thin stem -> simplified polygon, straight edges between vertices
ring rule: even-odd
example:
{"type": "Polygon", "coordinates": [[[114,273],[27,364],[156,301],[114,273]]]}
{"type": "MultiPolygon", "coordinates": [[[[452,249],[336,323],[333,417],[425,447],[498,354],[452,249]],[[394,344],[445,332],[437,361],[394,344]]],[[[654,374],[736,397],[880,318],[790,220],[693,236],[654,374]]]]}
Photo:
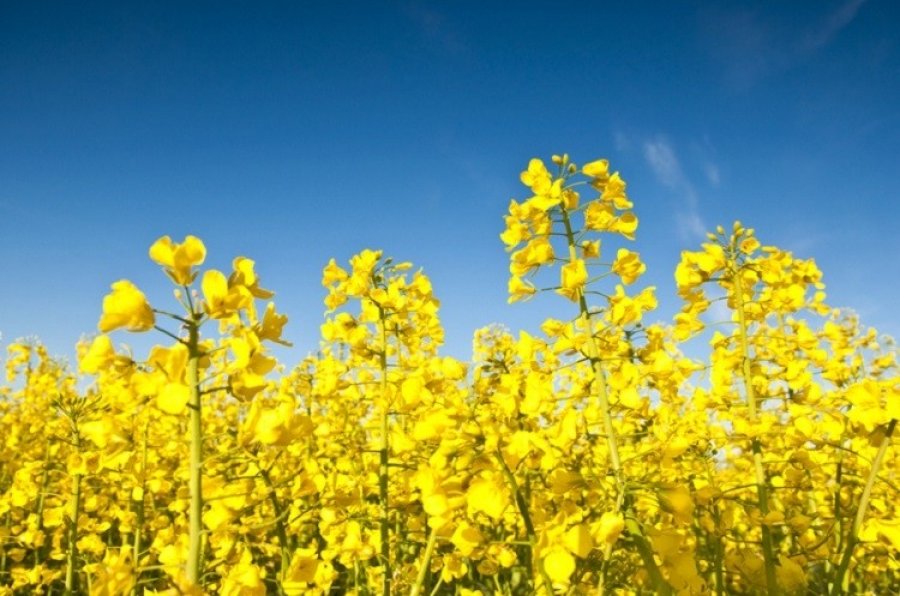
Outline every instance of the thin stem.
{"type": "Polygon", "coordinates": [[[443,583],[443,577],[439,577],[437,582],[430,594],[430,596],[436,596],[440,588],[443,583]]]}
{"type": "MultiPolygon", "coordinates": [[[[0,548],[0,577],[6,575],[7,561],[7,548],[4,546],[0,548]]],[[[10,535],[11,519],[11,511],[7,511],[5,518],[5,527],[6,531],[5,535],[10,535]]]]}
{"type": "Polygon", "coordinates": [[[435,547],[437,540],[437,530],[432,528],[429,536],[417,576],[416,581],[410,592],[410,596],[418,596],[422,591],[427,576],[430,569],[430,563],[435,547]]]}
{"type": "Polygon", "coordinates": [[[199,340],[199,332],[196,322],[188,324],[189,336],[188,342],[189,358],[187,370],[187,381],[191,390],[190,413],[190,433],[191,437],[190,454],[190,476],[189,480],[190,504],[189,519],[190,523],[188,559],[186,565],[186,577],[191,584],[198,584],[202,574],[202,511],[203,507],[202,484],[203,443],[202,424],[202,404],[199,380],[199,361],[200,357],[199,340]]]}
{"type": "Polygon", "coordinates": [[[382,444],[379,453],[379,494],[381,505],[380,534],[381,546],[381,557],[384,570],[382,585],[382,596],[390,596],[391,590],[392,568],[390,554],[390,515],[389,492],[389,414],[387,369],[388,371],[387,352],[387,341],[386,314],[383,308],[379,307],[379,324],[381,335],[380,369],[381,377],[381,398],[382,402],[381,421],[381,430],[382,444]]]}
{"type": "Polygon", "coordinates": [[[891,443],[891,439],[896,425],[897,420],[890,420],[879,445],[878,451],[872,465],[865,487],[861,496],[859,506],[847,540],[847,544],[833,580],[833,595],[841,594],[849,588],[850,573],[848,571],[850,562],[854,551],[859,542],[858,536],[864,522],[872,491],[883,460],[887,450],[891,443]]]}
{"type": "Polygon", "coordinates": [[[142,553],[142,533],[145,520],[145,504],[146,474],[148,450],[149,422],[147,422],[144,427],[142,451],[141,464],[140,491],[141,499],[135,502],[136,515],[135,532],[133,552],[133,562],[137,575],[134,590],[134,596],[141,596],[144,590],[141,584],[140,558],[142,553]]]}
{"type": "MultiPolygon", "coordinates": [[[[593,392],[600,406],[610,463],[615,475],[618,494],[617,500],[620,510],[625,502],[626,485],[618,449],[618,443],[609,402],[609,393],[596,339],[593,332],[590,311],[583,292],[578,297],[580,321],[588,337],[587,348],[594,375],[593,382],[593,392]]],[[[626,514],[626,528],[633,539],[656,591],[660,594],[669,594],[671,590],[654,560],[652,548],[644,535],[640,523],[626,514]]],[[[571,261],[577,258],[577,246],[569,215],[565,207],[561,207],[571,261]]],[[[604,564],[611,557],[614,544],[608,544],[604,549],[604,564]]],[[[601,572],[598,590],[603,595],[605,588],[605,574],[601,572]]]]}
{"type": "MultiPolygon", "coordinates": [[[[45,500],[47,496],[53,496],[48,491],[50,476],[50,460],[49,449],[45,449],[40,486],[40,492],[37,504],[36,511],[39,529],[43,530],[43,513],[45,505],[45,500]]],[[[43,549],[36,549],[34,564],[39,565],[44,558],[42,554],[43,549]]],[[[71,444],[73,442],[65,441],[71,444]]]]}
{"type": "MultiPolygon", "coordinates": [[[[733,274],[734,287],[736,294],[735,302],[738,315],[738,327],[741,355],[742,379],[748,404],[750,422],[754,424],[757,420],[757,398],[752,381],[750,363],[751,364],[748,336],[748,326],[744,306],[744,292],[743,281],[740,268],[736,268],[733,274]]],[[[768,483],[763,465],[761,444],[758,438],[753,438],[751,443],[759,509],[764,517],[769,513],[768,492],[768,483]]],[[[766,580],[768,594],[775,596],[779,593],[776,575],[776,563],[773,542],[770,528],[764,520],[761,528],[766,580]]],[[[736,263],[736,252],[732,250],[731,259],[736,263]]]]}
{"type": "Polygon", "coordinates": [[[76,474],[73,478],[73,486],[70,507],[66,575],[65,585],[67,594],[74,594],[77,587],[76,580],[76,566],[78,550],[77,548],[78,530],[78,518],[80,514],[81,498],[81,488],[82,474],[76,474]]]}
{"type": "Polygon", "coordinates": [[[292,554],[290,550],[286,529],[284,523],[284,519],[288,512],[283,510],[275,492],[275,488],[268,471],[263,469],[259,471],[269,491],[269,498],[275,514],[276,532],[279,543],[281,554],[281,568],[279,571],[279,578],[281,586],[283,586],[286,574],[290,565],[292,554]]]}
{"type": "MultiPolygon", "coordinates": [[[[78,553],[77,545],[78,535],[78,521],[80,514],[82,496],[81,492],[82,474],[77,473],[73,475],[73,483],[68,517],[69,517],[67,554],[65,582],[65,594],[74,594],[77,589],[76,569],[78,553]]],[[[77,421],[72,419],[73,442],[80,454],[81,444],[77,421]]]]}
{"type": "MultiPolygon", "coordinates": [[[[537,538],[535,530],[530,514],[527,502],[523,496],[514,475],[508,466],[499,447],[495,454],[502,471],[513,493],[517,507],[525,525],[528,542],[530,548],[529,553],[529,559],[526,564],[529,576],[533,578],[534,574],[533,563],[534,565],[534,553],[537,543],[537,538]]],[[[542,561],[537,561],[538,571],[548,596],[553,594],[552,582],[545,570],[542,561]]]]}
{"type": "Polygon", "coordinates": [[[154,330],[155,329],[172,339],[178,342],[178,343],[185,344],[185,342],[182,338],[175,334],[159,326],[154,326],[154,330]]]}

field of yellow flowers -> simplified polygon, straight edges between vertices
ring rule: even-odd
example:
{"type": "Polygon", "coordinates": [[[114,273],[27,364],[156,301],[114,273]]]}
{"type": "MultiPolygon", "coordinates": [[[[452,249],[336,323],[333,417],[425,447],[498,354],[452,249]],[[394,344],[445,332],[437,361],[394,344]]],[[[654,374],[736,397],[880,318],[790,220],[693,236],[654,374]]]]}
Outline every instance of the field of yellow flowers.
{"type": "Polygon", "coordinates": [[[9,344],[0,395],[0,594],[219,594],[227,596],[273,594],[896,594],[900,589],[900,455],[893,437],[900,410],[896,352],[892,341],[826,305],[821,273],[814,263],[758,241],[754,231],[737,223],[709,234],[707,243],[683,253],[674,275],[683,306],[671,323],[649,323],[657,304],[654,287],[640,287],[645,265],[625,240],[633,241],[639,224],[622,178],[603,159],[578,166],[563,155],[531,160],[521,177],[528,199],[511,202],[501,238],[510,253],[510,303],[544,292],[558,294],[557,317],[544,321],[537,336],[490,326],[475,332],[470,363],[440,355],[443,333],[432,285],[422,271],[370,249],[323,269],[326,316],[320,350],[290,370],[274,360],[269,346],[280,342],[287,317],[277,311],[250,258],[235,257],[231,273],[202,268],[207,251],[199,238],[159,239],[148,251],[176,288],[170,304],[149,304],[142,291],[126,279],[115,281],[103,301],[97,337],[78,347],[77,371],[60,364],[36,341],[9,344]],[[124,331],[153,334],[160,342],[145,355],[119,349],[124,331]],[[720,300],[731,318],[706,328],[704,313],[720,300]],[[688,343],[709,346],[703,360],[686,356],[688,343]]]}

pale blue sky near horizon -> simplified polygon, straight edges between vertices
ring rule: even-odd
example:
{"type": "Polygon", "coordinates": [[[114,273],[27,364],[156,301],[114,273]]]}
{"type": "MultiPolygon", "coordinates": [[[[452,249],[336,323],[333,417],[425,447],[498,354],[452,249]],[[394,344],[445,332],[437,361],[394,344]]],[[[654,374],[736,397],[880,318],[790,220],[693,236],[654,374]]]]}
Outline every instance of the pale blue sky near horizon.
{"type": "MultiPolygon", "coordinates": [[[[672,275],[681,250],[697,248],[707,230],[737,219],[757,229],[760,240],[815,259],[824,272],[830,305],[854,308],[865,323],[898,336],[900,153],[900,4],[889,0],[828,0],[779,3],[726,1],[574,3],[524,2],[330,2],[61,3],[0,1],[0,244],[5,282],[0,301],[2,344],[23,336],[39,336],[55,354],[70,355],[81,334],[93,334],[108,285],[124,277],[135,282],[158,308],[172,307],[171,284],[146,254],[158,236],[194,234],[206,241],[209,266],[226,269],[237,254],[252,257],[279,310],[291,316],[285,335],[296,347],[278,354],[290,366],[316,347],[324,309],[321,270],[331,256],[343,262],[362,248],[376,248],[425,268],[441,301],[449,354],[468,359],[473,330],[493,322],[535,333],[545,316],[569,317],[571,305],[553,295],[522,305],[507,305],[508,257],[499,238],[509,199],[527,196],[517,177],[529,158],[567,152],[579,163],[605,156],[626,180],[641,223],[635,245],[650,269],[640,285],[656,285],[661,307],[652,319],[670,320],[678,308],[672,275]]],[[[143,346],[166,338],[117,333],[114,340],[143,346]]]]}

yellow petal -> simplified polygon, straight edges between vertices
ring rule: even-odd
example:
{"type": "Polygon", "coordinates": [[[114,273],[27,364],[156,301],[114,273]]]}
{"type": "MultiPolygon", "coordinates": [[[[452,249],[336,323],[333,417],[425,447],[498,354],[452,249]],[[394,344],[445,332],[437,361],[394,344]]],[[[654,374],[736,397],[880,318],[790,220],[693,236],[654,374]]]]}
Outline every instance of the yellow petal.
{"type": "Polygon", "coordinates": [[[208,313],[214,318],[219,318],[231,314],[229,309],[226,306],[226,301],[228,294],[228,284],[227,279],[223,273],[217,270],[209,270],[204,273],[202,280],[201,286],[205,301],[205,306],[208,313]]]}
{"type": "Polygon", "coordinates": [[[175,415],[180,414],[185,408],[190,399],[191,395],[190,388],[186,385],[179,383],[168,383],[160,392],[157,397],[157,406],[164,412],[175,415]]]}
{"type": "Polygon", "coordinates": [[[151,245],[149,251],[149,255],[152,260],[158,264],[167,267],[172,267],[174,263],[174,246],[170,236],[163,236],[151,245]]]}
{"type": "Polygon", "coordinates": [[[621,534],[625,525],[623,516],[619,513],[609,512],[604,512],[600,519],[597,533],[600,541],[608,544],[612,544],[616,542],[621,534]]]}
{"type": "Polygon", "coordinates": [[[474,481],[467,492],[467,504],[470,514],[474,512],[484,512],[493,519],[498,520],[502,517],[505,510],[509,503],[508,498],[503,486],[492,480],[484,478],[481,478],[474,481]]]}
{"type": "Polygon", "coordinates": [[[555,548],[543,560],[544,568],[551,580],[555,583],[567,584],[572,574],[575,570],[575,560],[570,553],[560,548],[555,548]]]}
{"type": "Polygon", "coordinates": [[[155,316],[143,293],[128,280],[119,280],[111,285],[112,292],[103,298],[103,311],[98,326],[101,332],[106,333],[118,328],[123,327],[130,331],[140,332],[152,329],[155,324],[155,316]]]}
{"type": "Polygon", "coordinates": [[[608,174],[609,162],[605,159],[600,159],[586,164],[582,167],[582,171],[585,175],[596,178],[601,177],[606,177],[608,174]]]}
{"type": "Polygon", "coordinates": [[[110,338],[106,335],[99,335],[93,341],[87,352],[82,358],[79,364],[81,371],[90,374],[95,374],[110,364],[115,359],[115,352],[110,338]]]}
{"type": "Polygon", "coordinates": [[[585,524],[579,524],[569,529],[566,533],[563,540],[564,546],[572,553],[581,558],[586,558],[590,553],[593,547],[593,541],[588,528],[585,524]]]}

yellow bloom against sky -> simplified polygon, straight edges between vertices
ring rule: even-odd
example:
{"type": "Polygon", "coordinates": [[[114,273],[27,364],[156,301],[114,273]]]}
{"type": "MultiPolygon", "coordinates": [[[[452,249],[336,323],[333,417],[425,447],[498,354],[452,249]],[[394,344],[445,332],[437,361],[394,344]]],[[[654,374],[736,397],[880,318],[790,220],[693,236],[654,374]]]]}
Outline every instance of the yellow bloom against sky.
{"type": "MultiPolygon", "coordinates": [[[[765,239],[802,258],[815,257],[831,284],[831,304],[856,308],[865,322],[897,337],[900,328],[891,306],[900,290],[895,189],[900,186],[892,156],[899,155],[900,51],[893,42],[900,8],[888,0],[829,0],[820,3],[650,4],[597,7],[575,2],[568,17],[547,4],[512,14],[496,5],[464,6],[417,3],[386,6],[293,5],[161,7],[103,2],[90,12],[72,6],[46,11],[27,2],[5,9],[0,24],[4,46],[0,78],[0,175],[0,244],[11,289],[0,294],[0,328],[6,341],[36,333],[58,354],[72,354],[72,338],[93,331],[85,322],[111,282],[142,267],[148,246],[166,233],[171,238],[153,251],[176,276],[197,257],[186,236],[202,237],[210,252],[209,268],[228,273],[232,254],[258,260],[257,270],[279,293],[279,309],[293,318],[294,359],[316,348],[319,320],[302,316],[320,306],[318,276],[330,258],[342,261],[368,247],[424,266],[442,297],[449,350],[459,358],[469,357],[469,330],[497,321],[521,329],[552,314],[552,296],[539,296],[520,309],[507,309],[507,262],[491,239],[506,227],[498,215],[511,197],[524,198],[519,172],[528,172],[530,185],[549,184],[546,173],[528,160],[539,156],[547,173],[553,171],[552,152],[579,155],[587,174],[603,180],[610,205],[628,212],[615,171],[628,181],[627,197],[641,207],[613,222],[606,207],[591,206],[591,221],[626,232],[637,223],[645,239],[639,250],[666,320],[680,309],[671,275],[681,250],[692,250],[713,225],[738,219],[765,231],[765,239]],[[44,296],[63,296],[51,313],[42,306],[44,296]]],[[[167,281],[149,274],[131,279],[153,305],[169,299],[167,281]]],[[[572,200],[550,192],[541,202],[572,200]]]]}
{"type": "Polygon", "coordinates": [[[817,263],[764,243],[740,222],[710,231],[696,249],[682,252],[674,276],[682,307],[670,326],[647,321],[658,309],[655,287],[646,285],[640,253],[617,245],[641,234],[614,223],[636,208],[607,159],[580,167],[566,155],[552,157],[553,172],[533,158],[521,177],[531,197],[511,202],[498,245],[508,248],[510,303],[554,294],[560,317],[543,320],[539,335],[487,326],[474,332],[473,362],[445,356],[441,304],[430,278],[410,262],[396,262],[380,250],[364,249],[343,263],[331,258],[322,270],[325,315],[318,352],[289,369],[271,351],[290,327],[249,257],[237,256],[224,271],[207,267],[205,243],[192,235],[179,244],[164,236],[151,244],[149,266],[174,285],[168,302],[151,305],[133,282],[118,280],[99,304],[101,334],[78,345],[80,379],[33,340],[9,346],[3,395],[0,507],[7,522],[0,588],[119,594],[140,582],[148,593],[299,594],[359,591],[429,593],[445,584],[472,595],[489,585],[501,591],[611,593],[620,582],[662,595],[761,591],[790,594],[830,585],[832,596],[868,587],[890,594],[899,584],[894,558],[900,521],[887,479],[897,467],[894,431],[900,416],[896,354],[891,344],[828,304],[817,263]],[[729,320],[708,330],[702,315],[719,301],[729,320]],[[144,353],[119,343],[127,335],[160,341],[144,353]],[[685,351],[699,340],[709,345],[699,360],[685,351]],[[596,204],[607,219],[599,226],[589,209],[596,204]]]}
{"type": "Polygon", "coordinates": [[[490,3],[343,3],[9,5],[0,10],[0,165],[0,245],[6,282],[0,300],[0,593],[143,594],[561,594],[800,594],[900,593],[897,423],[900,418],[894,298],[900,291],[896,155],[900,155],[900,4],[886,0],[828,0],[812,3],[656,2],[647,4],[531,3],[521,11],[490,3]]]}

